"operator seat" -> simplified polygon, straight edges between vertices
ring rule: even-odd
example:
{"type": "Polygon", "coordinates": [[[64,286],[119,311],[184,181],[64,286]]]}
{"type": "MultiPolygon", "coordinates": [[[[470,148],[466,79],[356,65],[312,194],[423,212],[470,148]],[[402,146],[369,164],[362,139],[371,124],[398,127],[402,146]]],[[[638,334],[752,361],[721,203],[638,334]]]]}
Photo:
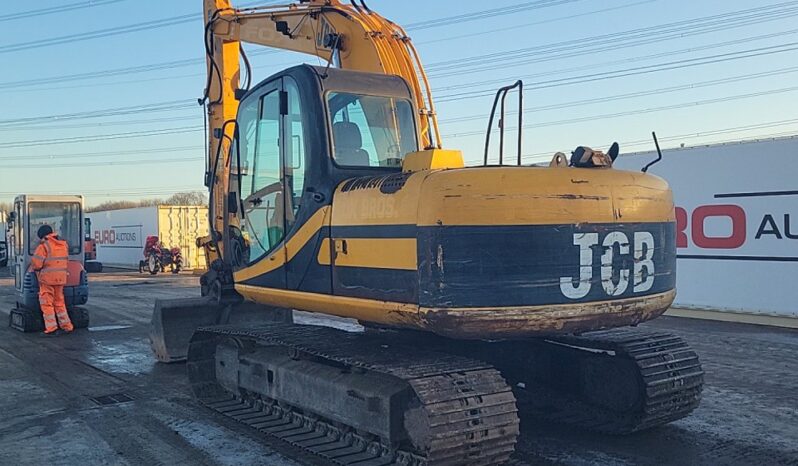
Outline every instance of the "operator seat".
{"type": "Polygon", "coordinates": [[[362,136],[359,127],[355,123],[343,121],[333,123],[333,134],[334,156],[336,162],[341,165],[369,167],[369,153],[362,148],[362,136]]]}

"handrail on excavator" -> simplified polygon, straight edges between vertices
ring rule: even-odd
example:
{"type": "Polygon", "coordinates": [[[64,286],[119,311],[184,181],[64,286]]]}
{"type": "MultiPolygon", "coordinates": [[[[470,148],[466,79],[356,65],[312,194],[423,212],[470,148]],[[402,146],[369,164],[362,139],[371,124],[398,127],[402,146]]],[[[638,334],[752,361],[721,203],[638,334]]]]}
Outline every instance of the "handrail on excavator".
{"type": "Polygon", "coordinates": [[[499,124],[500,133],[499,142],[499,165],[503,165],[504,134],[505,126],[505,100],[508,92],[517,87],[519,91],[518,104],[518,126],[517,149],[517,165],[520,166],[522,162],[522,143],[523,121],[523,82],[518,79],[514,84],[502,87],[496,93],[490,114],[487,130],[484,152],[484,160],[483,165],[488,165],[488,159],[490,140],[497,104],[501,102],[499,124]]]}

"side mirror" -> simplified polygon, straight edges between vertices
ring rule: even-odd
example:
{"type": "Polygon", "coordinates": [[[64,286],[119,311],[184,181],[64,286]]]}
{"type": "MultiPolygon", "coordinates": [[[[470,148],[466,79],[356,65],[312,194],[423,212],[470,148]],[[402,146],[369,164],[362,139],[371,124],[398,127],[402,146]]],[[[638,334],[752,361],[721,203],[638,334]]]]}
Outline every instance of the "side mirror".
{"type": "Polygon", "coordinates": [[[15,221],[16,219],[16,212],[10,212],[8,215],[8,222],[10,223],[15,221]]]}

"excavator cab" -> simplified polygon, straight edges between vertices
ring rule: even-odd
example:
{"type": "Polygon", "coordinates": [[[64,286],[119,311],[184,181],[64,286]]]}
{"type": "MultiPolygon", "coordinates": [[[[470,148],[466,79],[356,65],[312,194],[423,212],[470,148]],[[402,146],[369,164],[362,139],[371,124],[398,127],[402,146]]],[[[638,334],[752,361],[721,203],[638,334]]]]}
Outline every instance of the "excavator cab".
{"type": "MultiPolygon", "coordinates": [[[[267,269],[280,271],[256,282],[265,286],[296,290],[304,280],[312,280],[316,292],[331,293],[330,271],[322,267],[313,267],[310,255],[297,262],[293,256],[299,252],[287,246],[308,221],[329,205],[337,186],[348,178],[401,174],[403,157],[418,150],[415,111],[407,84],[401,78],[303,65],[288,69],[266,80],[243,97],[240,104],[235,138],[231,146],[230,197],[240,199],[240,204],[227,214],[233,220],[230,228],[241,228],[232,236],[230,263],[235,271],[247,270],[262,262],[258,271],[267,269]]],[[[317,245],[326,231],[318,228],[305,243],[312,247],[317,245]]]]}

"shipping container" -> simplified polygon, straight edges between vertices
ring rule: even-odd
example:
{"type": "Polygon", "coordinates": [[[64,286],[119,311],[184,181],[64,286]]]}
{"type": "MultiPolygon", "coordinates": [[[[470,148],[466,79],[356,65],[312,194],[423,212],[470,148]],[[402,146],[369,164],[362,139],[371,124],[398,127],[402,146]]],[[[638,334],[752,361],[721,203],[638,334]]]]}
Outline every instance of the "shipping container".
{"type": "Polygon", "coordinates": [[[91,236],[95,239],[97,247],[97,260],[107,266],[137,269],[140,260],[144,259],[144,247],[147,236],[157,236],[168,247],[181,247],[185,269],[205,269],[204,253],[196,244],[196,238],[208,235],[207,206],[178,206],[160,205],[146,207],[92,212],[85,215],[91,219],[91,236]]]}
{"type": "MultiPolygon", "coordinates": [[[[785,138],[672,149],[663,151],[663,160],[650,168],[648,172],[666,179],[673,190],[676,207],[677,229],[677,294],[675,306],[792,317],[798,317],[798,210],[798,137],[785,138]]],[[[626,154],[616,159],[615,168],[638,170],[657,157],[655,152],[626,154]]]]}

